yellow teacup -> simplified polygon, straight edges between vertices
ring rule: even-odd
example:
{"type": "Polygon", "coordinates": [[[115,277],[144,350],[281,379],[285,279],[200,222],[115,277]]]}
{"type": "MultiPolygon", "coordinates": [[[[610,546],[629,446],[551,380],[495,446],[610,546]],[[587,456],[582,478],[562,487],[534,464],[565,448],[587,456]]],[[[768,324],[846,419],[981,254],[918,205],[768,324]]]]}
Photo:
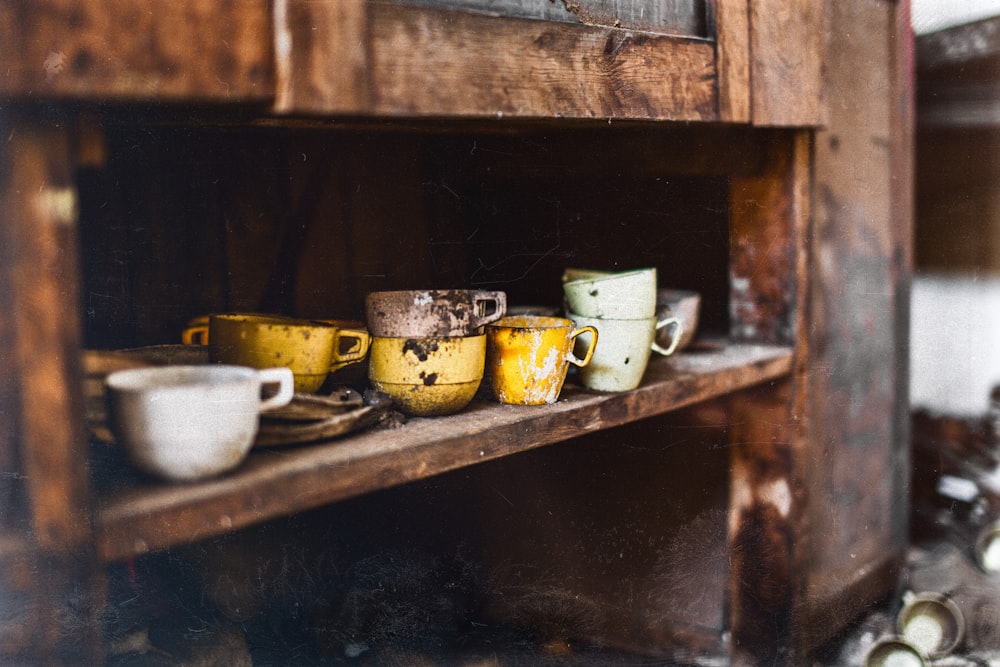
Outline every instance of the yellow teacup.
{"type": "Polygon", "coordinates": [[[411,338],[373,337],[369,357],[369,379],[374,388],[392,397],[401,411],[414,416],[437,416],[455,413],[464,408],[472,400],[482,380],[485,363],[486,334],[465,337],[411,338]]]}
{"type": "Polygon", "coordinates": [[[590,361],[598,340],[597,330],[591,326],[576,328],[573,322],[567,318],[536,316],[507,316],[487,326],[487,373],[494,396],[502,403],[522,405],[539,405],[555,403],[559,398],[570,364],[585,367],[590,361]],[[591,333],[588,346],[582,359],[574,355],[573,350],[576,338],[584,333],[591,333]]]}
{"type": "Polygon", "coordinates": [[[295,392],[313,393],[321,387],[329,373],[346,363],[363,359],[368,351],[369,336],[364,331],[350,331],[350,336],[358,340],[344,351],[339,340],[347,333],[330,324],[273,315],[231,313],[211,315],[209,319],[209,355],[212,362],[263,368],[282,366],[290,368],[294,376],[295,392]]]}

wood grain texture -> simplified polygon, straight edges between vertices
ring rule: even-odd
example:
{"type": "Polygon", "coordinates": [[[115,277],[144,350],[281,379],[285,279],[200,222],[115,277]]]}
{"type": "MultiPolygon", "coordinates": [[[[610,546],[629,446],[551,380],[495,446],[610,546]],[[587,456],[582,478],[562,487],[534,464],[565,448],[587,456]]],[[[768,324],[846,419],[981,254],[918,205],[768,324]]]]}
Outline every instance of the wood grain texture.
{"type": "Polygon", "coordinates": [[[0,5],[0,95],[24,98],[65,98],[242,102],[271,100],[274,86],[270,14],[266,0],[187,0],[183,2],[132,0],[41,0],[34,2],[3,0],[0,5]]]}
{"type": "Polygon", "coordinates": [[[751,70],[750,79],[752,123],[761,126],[818,126],[824,123],[826,116],[826,102],[823,81],[823,66],[826,44],[826,15],[828,3],[811,0],[750,0],[749,7],[751,70]]]}
{"type": "Polygon", "coordinates": [[[278,34],[286,34],[290,44],[278,50],[278,71],[290,73],[275,106],[279,113],[325,113],[397,116],[624,118],[687,120],[714,120],[718,118],[714,50],[710,42],[608,28],[516,19],[500,21],[486,15],[375,3],[360,5],[353,1],[344,5],[288,0],[285,23],[278,34]],[[347,72],[330,72],[332,61],[348,68],[347,72]],[[365,53],[353,45],[363,38],[365,53]]]}
{"type": "Polygon", "coordinates": [[[750,30],[747,5],[744,0],[712,0],[710,6],[714,12],[716,31],[716,52],[719,86],[719,114],[721,120],[736,123],[748,123],[751,119],[750,42],[750,30]]]}
{"type": "Polygon", "coordinates": [[[401,428],[377,430],[332,443],[302,449],[255,453],[236,474],[193,486],[143,485],[106,496],[100,501],[98,542],[102,559],[112,561],[222,533],[267,519],[311,508],[545,445],[672,410],[788,374],[792,357],[785,347],[728,346],[718,353],[685,355],[651,364],[641,388],[621,394],[597,394],[567,387],[560,401],[552,406],[523,408],[478,401],[458,415],[444,418],[413,419],[401,428]]]}
{"type": "Polygon", "coordinates": [[[406,5],[459,9],[478,12],[500,17],[539,19],[632,29],[668,34],[706,37],[704,0],[601,0],[579,0],[554,2],[550,0],[490,0],[487,4],[480,0],[389,0],[406,5]]]}
{"type": "Polygon", "coordinates": [[[810,246],[814,290],[810,293],[810,419],[815,462],[809,469],[812,560],[806,574],[808,589],[801,612],[809,645],[821,642],[870,605],[895,590],[898,563],[906,546],[908,450],[907,390],[911,212],[908,191],[912,169],[908,127],[912,120],[912,96],[906,62],[913,40],[905,16],[907,4],[862,0],[830,5],[831,31],[840,36],[827,52],[828,91],[841,102],[829,107],[828,127],[816,135],[814,231],[810,246]]]}

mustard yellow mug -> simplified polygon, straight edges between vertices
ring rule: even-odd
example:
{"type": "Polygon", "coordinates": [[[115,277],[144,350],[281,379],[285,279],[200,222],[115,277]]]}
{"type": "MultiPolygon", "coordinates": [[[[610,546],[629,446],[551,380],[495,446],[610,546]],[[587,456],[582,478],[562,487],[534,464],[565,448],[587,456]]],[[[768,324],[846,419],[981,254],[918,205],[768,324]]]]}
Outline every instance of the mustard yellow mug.
{"type": "Polygon", "coordinates": [[[241,313],[214,314],[209,317],[208,334],[209,357],[212,362],[245,366],[255,368],[286,367],[292,370],[296,392],[309,393],[317,391],[323,384],[328,374],[344,364],[364,359],[368,352],[370,338],[364,330],[343,330],[331,324],[276,315],[241,313]],[[341,337],[352,337],[356,341],[345,349],[341,344],[341,337]]]}
{"type": "Polygon", "coordinates": [[[582,368],[589,364],[598,341],[598,332],[593,326],[575,327],[573,321],[565,318],[540,316],[507,316],[487,326],[487,373],[494,396],[502,403],[521,405],[539,405],[556,403],[560,394],[571,363],[582,368]],[[576,338],[585,333],[590,334],[582,359],[573,352],[576,338]]]}
{"type": "Polygon", "coordinates": [[[374,388],[392,397],[400,411],[413,416],[439,416],[455,413],[467,406],[480,386],[484,374],[486,334],[473,336],[406,338],[373,336],[369,360],[369,380],[374,388]]]}

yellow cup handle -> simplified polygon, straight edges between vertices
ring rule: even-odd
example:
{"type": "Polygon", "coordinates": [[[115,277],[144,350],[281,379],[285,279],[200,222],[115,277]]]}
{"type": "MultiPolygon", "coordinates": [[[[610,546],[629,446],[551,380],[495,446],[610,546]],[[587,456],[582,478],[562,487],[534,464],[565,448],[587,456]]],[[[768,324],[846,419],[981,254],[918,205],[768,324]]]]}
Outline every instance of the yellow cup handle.
{"type": "Polygon", "coordinates": [[[672,341],[668,348],[663,348],[654,341],[651,346],[653,350],[664,356],[669,356],[675,351],[680,341],[683,334],[683,325],[680,319],[675,317],[671,317],[660,321],[656,324],[656,331],[671,324],[675,325],[672,341]]]}
{"type": "Polygon", "coordinates": [[[363,360],[367,355],[370,347],[371,337],[367,331],[356,329],[338,329],[334,341],[334,358],[331,367],[331,372],[347,364],[363,360]],[[343,352],[340,351],[341,339],[354,340],[350,348],[343,352]]]}
{"type": "Polygon", "coordinates": [[[596,328],[592,326],[587,326],[574,330],[570,335],[570,339],[574,341],[581,334],[588,332],[592,334],[588,348],[584,357],[582,360],[577,357],[571,352],[568,356],[568,361],[576,366],[583,367],[589,364],[597,344],[598,338],[598,332],[596,328]]]}
{"type": "Polygon", "coordinates": [[[186,328],[182,333],[182,342],[186,345],[208,345],[209,325],[199,325],[186,328]]]}

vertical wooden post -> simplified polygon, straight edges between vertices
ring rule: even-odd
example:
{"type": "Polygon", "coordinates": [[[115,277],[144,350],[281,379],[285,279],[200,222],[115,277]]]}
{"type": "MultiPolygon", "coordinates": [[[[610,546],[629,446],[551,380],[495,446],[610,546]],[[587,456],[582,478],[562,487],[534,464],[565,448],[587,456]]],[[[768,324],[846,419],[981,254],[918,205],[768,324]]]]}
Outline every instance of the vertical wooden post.
{"type": "Polygon", "coordinates": [[[89,506],[87,466],[80,385],[80,344],[76,191],[73,181],[69,119],[35,109],[6,113],[0,120],[3,143],[0,163],[0,243],[4,248],[2,270],[13,350],[5,364],[5,373],[19,378],[16,406],[4,406],[18,435],[17,455],[30,534],[26,543],[38,568],[31,596],[35,613],[33,647],[40,660],[90,660],[99,655],[98,612],[101,578],[96,573],[89,506]]]}
{"type": "Polygon", "coordinates": [[[795,365],[791,379],[739,393],[731,399],[731,474],[728,536],[731,556],[729,607],[733,665],[796,664],[798,644],[796,615],[806,583],[803,555],[808,552],[805,506],[808,498],[804,484],[808,456],[805,371],[808,354],[806,332],[808,281],[807,241],[809,236],[811,135],[808,131],[775,133],[768,163],[760,175],[732,179],[731,269],[733,338],[795,346],[795,365]]]}

